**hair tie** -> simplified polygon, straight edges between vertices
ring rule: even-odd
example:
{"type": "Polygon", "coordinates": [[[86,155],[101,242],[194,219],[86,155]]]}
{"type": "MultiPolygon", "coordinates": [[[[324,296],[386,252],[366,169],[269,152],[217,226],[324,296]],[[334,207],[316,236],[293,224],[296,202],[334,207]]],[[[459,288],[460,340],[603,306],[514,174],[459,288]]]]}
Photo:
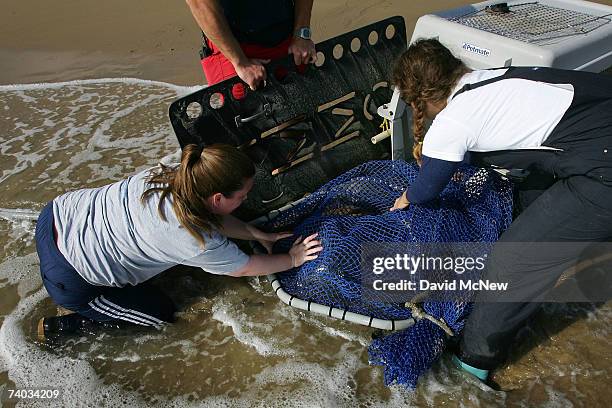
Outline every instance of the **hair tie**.
{"type": "Polygon", "coordinates": [[[186,147],[184,152],[187,156],[183,156],[186,160],[186,165],[189,166],[193,166],[199,160],[200,160],[202,154],[203,148],[202,146],[194,144],[191,144],[186,147]]]}

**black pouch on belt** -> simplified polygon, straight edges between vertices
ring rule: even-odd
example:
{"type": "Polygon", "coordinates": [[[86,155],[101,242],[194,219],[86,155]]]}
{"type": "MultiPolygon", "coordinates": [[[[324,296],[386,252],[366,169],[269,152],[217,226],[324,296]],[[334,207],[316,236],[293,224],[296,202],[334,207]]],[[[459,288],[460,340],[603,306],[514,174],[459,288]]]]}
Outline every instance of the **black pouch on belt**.
{"type": "Polygon", "coordinates": [[[200,52],[200,60],[202,60],[206,58],[211,55],[212,55],[212,51],[208,44],[208,40],[204,32],[202,30],[202,44],[199,54],[200,52]]]}

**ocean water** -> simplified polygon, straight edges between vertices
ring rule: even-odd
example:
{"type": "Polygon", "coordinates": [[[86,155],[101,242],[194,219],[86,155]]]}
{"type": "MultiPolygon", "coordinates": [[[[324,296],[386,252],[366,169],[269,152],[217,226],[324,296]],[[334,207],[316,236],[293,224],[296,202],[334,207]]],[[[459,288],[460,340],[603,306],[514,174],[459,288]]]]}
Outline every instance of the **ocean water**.
{"type": "Polygon", "coordinates": [[[241,279],[213,276],[192,268],[179,268],[166,272],[158,280],[179,306],[178,322],[160,331],[131,331],[99,332],[53,344],[41,344],[36,337],[37,319],[58,312],[41,284],[33,237],[37,214],[47,202],[65,191],[103,185],[157,163],[161,157],[176,152],[178,145],[167,118],[168,105],[175,99],[196,89],[134,79],[106,79],[47,84],[0,86],[0,388],[54,387],[62,390],[62,402],[31,401],[22,406],[177,406],[345,407],[446,406],[452,407],[493,406],[608,406],[612,393],[608,386],[610,377],[612,309],[611,305],[550,305],[542,309],[526,329],[508,364],[498,371],[495,378],[511,392],[502,393],[489,392],[478,383],[454,371],[446,356],[423,377],[415,391],[384,385],[382,368],[369,366],[367,352],[372,330],[293,309],[279,301],[264,278],[241,279]]]}

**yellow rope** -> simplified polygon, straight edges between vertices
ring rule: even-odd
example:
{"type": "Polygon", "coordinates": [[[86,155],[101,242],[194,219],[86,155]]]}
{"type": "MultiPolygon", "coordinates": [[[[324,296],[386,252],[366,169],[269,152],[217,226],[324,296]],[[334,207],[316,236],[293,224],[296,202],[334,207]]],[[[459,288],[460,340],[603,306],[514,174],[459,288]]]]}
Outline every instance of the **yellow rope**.
{"type": "Polygon", "coordinates": [[[379,127],[381,128],[383,132],[386,131],[388,131],[390,128],[389,122],[387,118],[384,118],[383,121],[379,127]]]}

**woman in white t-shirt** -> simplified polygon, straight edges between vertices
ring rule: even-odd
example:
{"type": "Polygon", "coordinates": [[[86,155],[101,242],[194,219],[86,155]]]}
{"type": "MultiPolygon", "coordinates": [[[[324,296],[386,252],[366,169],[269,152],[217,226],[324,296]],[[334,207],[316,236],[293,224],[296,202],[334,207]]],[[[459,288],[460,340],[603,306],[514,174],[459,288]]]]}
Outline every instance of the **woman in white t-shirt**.
{"type": "Polygon", "coordinates": [[[472,71],[436,39],[423,39],[411,44],[395,64],[393,82],[413,111],[414,157],[422,165],[418,178],[396,201],[392,210],[400,210],[412,203],[423,203],[436,199],[465,160],[477,165],[501,168],[522,176],[518,188],[518,203],[523,211],[502,235],[489,257],[484,280],[510,284],[506,293],[482,293],[464,329],[457,365],[485,381],[489,372],[503,361],[514,334],[539,305],[565,269],[574,265],[586,246],[594,242],[609,242],[612,237],[612,76],[539,67],[509,67],[498,69],[472,71]],[[427,120],[433,121],[425,133],[427,120]]]}
{"type": "Polygon", "coordinates": [[[77,190],[57,197],[44,208],[38,219],[35,236],[43,282],[52,299],[58,304],[75,313],[64,316],[44,318],[39,322],[39,333],[42,338],[54,334],[67,334],[98,324],[115,326],[124,324],[157,327],[173,320],[174,308],[172,301],[157,288],[148,283],[149,279],[178,264],[199,267],[210,273],[234,276],[257,276],[288,270],[315,258],[322,248],[315,234],[304,239],[298,238],[288,254],[246,255],[229,238],[258,241],[269,250],[278,239],[290,237],[291,233],[265,233],[230,215],[246,198],[253,185],[255,167],[246,154],[228,145],[213,145],[204,148],[189,144],[183,150],[180,164],[146,170],[121,181],[98,188],[77,190]]]}

